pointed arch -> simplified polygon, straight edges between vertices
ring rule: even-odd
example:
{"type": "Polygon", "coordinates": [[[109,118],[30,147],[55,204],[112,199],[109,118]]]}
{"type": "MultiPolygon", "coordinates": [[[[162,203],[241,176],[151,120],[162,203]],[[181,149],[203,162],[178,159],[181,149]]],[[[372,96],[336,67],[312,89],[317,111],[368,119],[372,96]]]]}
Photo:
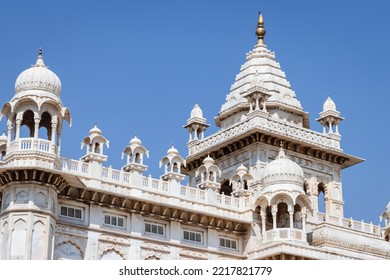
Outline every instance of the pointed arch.
{"type": "Polygon", "coordinates": [[[51,140],[52,131],[52,118],[51,114],[47,111],[44,111],[41,115],[41,119],[39,123],[39,130],[38,135],[39,133],[39,138],[50,140],[51,140]]]}
{"type": "Polygon", "coordinates": [[[110,249],[103,252],[100,257],[100,260],[123,260],[125,259],[121,253],[114,249],[110,249]]]}
{"type": "Polygon", "coordinates": [[[34,114],[32,110],[31,109],[27,109],[27,110],[23,112],[22,117],[21,125],[20,136],[22,138],[34,137],[34,114]],[[27,128],[28,130],[27,132],[24,128],[27,128]]]}
{"type": "Polygon", "coordinates": [[[64,242],[59,244],[55,247],[54,258],[56,260],[82,260],[83,258],[83,254],[81,249],[76,244],[71,241],[66,241],[64,242]]]}
{"type": "Polygon", "coordinates": [[[16,221],[15,222],[13,226],[11,244],[11,258],[14,259],[24,259],[26,255],[26,250],[27,226],[26,221],[21,218],[16,221]]]}
{"type": "Polygon", "coordinates": [[[31,251],[31,259],[35,260],[44,259],[44,246],[46,238],[45,237],[46,233],[45,230],[45,226],[43,222],[42,221],[38,221],[34,223],[33,228],[32,234],[31,251]]]}

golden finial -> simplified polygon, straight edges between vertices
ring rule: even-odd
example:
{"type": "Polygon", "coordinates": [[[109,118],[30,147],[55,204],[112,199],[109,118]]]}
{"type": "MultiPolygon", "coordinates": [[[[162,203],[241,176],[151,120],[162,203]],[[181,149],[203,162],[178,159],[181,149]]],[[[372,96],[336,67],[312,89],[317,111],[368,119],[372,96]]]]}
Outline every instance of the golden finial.
{"type": "Polygon", "coordinates": [[[256,30],[256,34],[258,38],[258,40],[257,44],[259,45],[263,45],[264,43],[264,39],[266,32],[266,31],[264,27],[264,20],[262,15],[259,11],[258,24],[258,26],[256,30]]]}

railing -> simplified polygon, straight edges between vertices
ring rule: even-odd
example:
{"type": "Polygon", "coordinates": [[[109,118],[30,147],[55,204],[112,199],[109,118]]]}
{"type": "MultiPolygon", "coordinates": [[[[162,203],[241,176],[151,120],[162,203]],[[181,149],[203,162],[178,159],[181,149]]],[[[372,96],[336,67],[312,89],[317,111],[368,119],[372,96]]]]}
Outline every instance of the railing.
{"type": "Polygon", "coordinates": [[[50,152],[51,142],[50,140],[39,139],[39,137],[36,141],[35,138],[20,138],[17,140],[13,140],[15,141],[11,142],[10,149],[13,150],[19,150],[23,151],[28,150],[36,150],[46,152],[50,152]]]}
{"type": "Polygon", "coordinates": [[[31,150],[33,147],[33,139],[35,138],[21,138],[23,139],[19,139],[19,149],[22,150],[31,150]]]}
{"type": "Polygon", "coordinates": [[[291,240],[306,241],[306,233],[302,230],[294,228],[275,228],[277,229],[267,230],[262,242],[280,241],[287,240],[291,240]]]}
{"type": "Polygon", "coordinates": [[[334,142],[331,138],[324,134],[301,127],[292,125],[281,121],[270,118],[268,118],[266,124],[260,124],[257,122],[251,122],[250,117],[248,119],[231,127],[220,131],[213,135],[191,145],[190,144],[189,151],[190,155],[201,152],[229,139],[233,138],[240,134],[253,128],[258,127],[269,132],[282,134],[295,139],[326,148],[338,151],[342,151],[339,147],[339,142],[334,142]]]}
{"type": "Polygon", "coordinates": [[[51,142],[47,140],[39,139],[38,142],[38,149],[41,151],[49,152],[50,150],[50,148],[51,142]]]}
{"type": "MultiPolygon", "coordinates": [[[[116,170],[109,167],[103,167],[102,165],[100,176],[105,180],[114,184],[120,184],[129,186],[130,180],[130,173],[122,170],[116,170]]],[[[170,193],[169,182],[161,179],[156,179],[149,176],[147,177],[143,176],[139,186],[134,186],[136,187],[155,192],[170,193]]],[[[249,198],[238,198],[221,194],[216,194],[217,205],[226,208],[230,208],[251,207],[251,202],[249,198]]],[[[195,187],[192,187],[188,186],[181,186],[179,195],[184,198],[196,202],[205,203],[208,199],[206,191],[195,187]]],[[[62,171],[66,172],[84,174],[89,174],[89,163],[88,163],[67,158],[62,158],[62,171]]]]}
{"type": "Polygon", "coordinates": [[[366,233],[378,235],[380,235],[380,227],[372,224],[373,223],[366,223],[363,221],[357,221],[350,218],[338,217],[327,215],[324,213],[318,212],[316,217],[314,217],[316,222],[320,224],[324,222],[329,224],[341,226],[342,227],[360,231],[366,233]]]}

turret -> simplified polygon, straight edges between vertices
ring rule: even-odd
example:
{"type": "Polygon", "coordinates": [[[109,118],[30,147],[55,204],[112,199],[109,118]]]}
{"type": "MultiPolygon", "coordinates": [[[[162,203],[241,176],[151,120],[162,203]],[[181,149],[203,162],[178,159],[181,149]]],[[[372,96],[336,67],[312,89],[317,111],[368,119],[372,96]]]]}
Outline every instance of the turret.
{"type": "Polygon", "coordinates": [[[160,168],[164,165],[164,174],[160,177],[164,180],[169,182],[170,188],[171,193],[178,195],[180,194],[180,183],[185,177],[185,175],[181,174],[181,170],[182,166],[186,167],[186,162],[179,154],[178,150],[173,146],[167,151],[167,155],[163,157],[160,163],[160,168]]]}
{"type": "Polygon", "coordinates": [[[126,146],[122,153],[122,160],[126,155],[126,165],[122,167],[123,171],[130,172],[130,178],[131,182],[129,183],[141,186],[142,184],[142,173],[147,170],[147,165],[144,165],[144,156],[149,157],[149,152],[142,144],[141,140],[135,135],[130,141],[128,146],[126,146]]]}

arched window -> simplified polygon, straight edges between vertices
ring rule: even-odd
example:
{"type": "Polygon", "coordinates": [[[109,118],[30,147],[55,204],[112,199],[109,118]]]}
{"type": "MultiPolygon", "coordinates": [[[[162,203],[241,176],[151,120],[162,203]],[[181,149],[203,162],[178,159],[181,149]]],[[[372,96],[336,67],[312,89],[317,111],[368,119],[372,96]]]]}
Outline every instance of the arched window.
{"type": "Polygon", "coordinates": [[[140,164],[140,160],[141,158],[139,153],[136,153],[135,158],[135,163],[140,164]]]}
{"type": "Polygon", "coordinates": [[[282,202],[278,204],[277,209],[277,227],[280,228],[286,228],[290,226],[290,221],[287,204],[283,202],[282,202]]]}
{"type": "Polygon", "coordinates": [[[220,194],[224,194],[230,196],[232,192],[232,185],[228,183],[230,182],[227,180],[223,180],[225,181],[222,181],[220,190],[220,194]]]}
{"type": "Polygon", "coordinates": [[[20,131],[20,138],[23,138],[34,137],[34,113],[30,110],[26,110],[23,114],[20,131]]]}
{"type": "Polygon", "coordinates": [[[41,116],[41,120],[39,124],[39,133],[38,131],[39,138],[44,139],[51,140],[51,120],[52,120],[51,116],[48,112],[44,112],[41,116]]]}
{"type": "Polygon", "coordinates": [[[306,195],[307,195],[308,190],[309,186],[308,182],[306,181],[304,181],[303,188],[306,195]]]}
{"type": "Polygon", "coordinates": [[[325,186],[323,182],[322,182],[318,184],[318,211],[324,213],[326,212],[325,201],[325,186]]]}
{"type": "Polygon", "coordinates": [[[271,208],[271,206],[267,206],[266,213],[266,229],[267,231],[273,229],[273,218],[271,208]]]}
{"type": "Polygon", "coordinates": [[[179,171],[178,164],[176,161],[173,165],[173,172],[178,173],[179,171]]]}
{"type": "Polygon", "coordinates": [[[294,221],[293,226],[294,224],[294,228],[301,229],[302,229],[302,214],[300,205],[296,204],[294,207],[294,213],[293,217],[294,221]]]}
{"type": "Polygon", "coordinates": [[[98,153],[99,155],[100,151],[100,144],[99,143],[95,143],[94,150],[93,152],[96,153],[98,153]]]}

